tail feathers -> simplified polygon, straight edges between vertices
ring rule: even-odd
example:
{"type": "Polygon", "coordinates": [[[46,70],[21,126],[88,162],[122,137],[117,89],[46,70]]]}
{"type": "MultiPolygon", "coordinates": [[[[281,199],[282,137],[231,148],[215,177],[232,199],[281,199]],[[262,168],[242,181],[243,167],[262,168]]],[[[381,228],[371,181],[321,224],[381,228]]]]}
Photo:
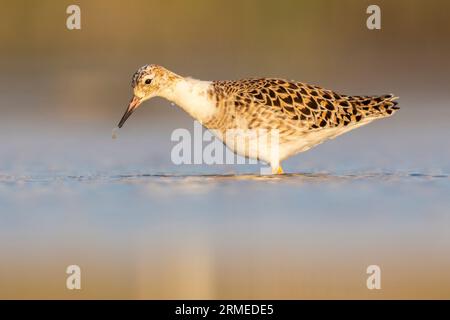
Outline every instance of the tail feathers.
{"type": "Polygon", "coordinates": [[[358,110],[362,113],[367,117],[384,117],[389,116],[396,112],[400,108],[397,101],[394,101],[399,98],[391,94],[386,95],[372,97],[366,96],[353,96],[351,100],[358,110]]]}

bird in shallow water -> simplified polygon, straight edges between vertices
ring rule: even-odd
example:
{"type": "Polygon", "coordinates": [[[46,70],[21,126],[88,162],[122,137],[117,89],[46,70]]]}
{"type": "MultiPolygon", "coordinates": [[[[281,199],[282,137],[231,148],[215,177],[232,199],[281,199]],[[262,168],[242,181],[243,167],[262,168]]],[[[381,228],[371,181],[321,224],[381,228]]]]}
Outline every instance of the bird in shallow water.
{"type": "Polygon", "coordinates": [[[393,95],[371,96],[355,96],[345,95],[304,83],[274,78],[256,78],[231,81],[202,81],[178,75],[158,65],[144,65],[135,72],[132,79],[133,97],[118,126],[120,129],[129,117],[144,101],[157,96],[162,97],[178,105],[223,141],[226,146],[239,155],[259,159],[271,165],[272,174],[283,173],[280,162],[291,156],[309,149],[325,141],[378,119],[390,116],[399,109],[393,95]]]}

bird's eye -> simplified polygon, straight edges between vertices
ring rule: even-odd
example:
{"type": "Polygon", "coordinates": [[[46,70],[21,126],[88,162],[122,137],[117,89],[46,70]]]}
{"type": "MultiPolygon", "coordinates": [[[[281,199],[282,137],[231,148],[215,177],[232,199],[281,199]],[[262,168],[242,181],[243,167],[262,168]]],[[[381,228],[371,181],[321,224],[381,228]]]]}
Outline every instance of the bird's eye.
{"type": "Polygon", "coordinates": [[[150,84],[152,80],[153,79],[146,79],[145,82],[145,84],[150,84]]]}

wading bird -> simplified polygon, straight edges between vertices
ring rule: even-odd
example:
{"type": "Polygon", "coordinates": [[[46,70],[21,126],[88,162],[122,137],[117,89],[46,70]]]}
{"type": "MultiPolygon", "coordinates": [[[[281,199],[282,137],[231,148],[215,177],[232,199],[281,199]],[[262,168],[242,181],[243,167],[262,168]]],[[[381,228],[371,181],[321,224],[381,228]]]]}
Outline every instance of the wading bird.
{"type": "Polygon", "coordinates": [[[178,75],[158,65],[145,65],[136,71],[132,79],[133,97],[118,126],[120,129],[129,117],[144,101],[157,96],[162,97],[178,105],[204,126],[209,129],[234,152],[240,155],[261,160],[270,164],[273,174],[283,173],[280,162],[291,156],[309,149],[325,141],[378,119],[390,116],[399,108],[393,95],[371,96],[355,96],[345,95],[303,83],[274,78],[260,78],[229,81],[202,81],[178,75]],[[271,133],[276,132],[276,145],[268,142],[261,144],[261,135],[255,135],[254,132],[263,132],[268,137],[275,137],[271,133]]]}

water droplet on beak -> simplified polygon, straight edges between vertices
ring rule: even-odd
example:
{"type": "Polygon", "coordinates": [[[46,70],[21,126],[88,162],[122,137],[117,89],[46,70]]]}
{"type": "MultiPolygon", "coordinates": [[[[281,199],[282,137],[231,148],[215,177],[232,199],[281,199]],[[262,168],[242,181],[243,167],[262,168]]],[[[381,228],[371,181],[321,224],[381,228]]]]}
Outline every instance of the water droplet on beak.
{"type": "Polygon", "coordinates": [[[117,132],[119,129],[120,128],[116,127],[112,130],[112,139],[117,139],[117,132]]]}

